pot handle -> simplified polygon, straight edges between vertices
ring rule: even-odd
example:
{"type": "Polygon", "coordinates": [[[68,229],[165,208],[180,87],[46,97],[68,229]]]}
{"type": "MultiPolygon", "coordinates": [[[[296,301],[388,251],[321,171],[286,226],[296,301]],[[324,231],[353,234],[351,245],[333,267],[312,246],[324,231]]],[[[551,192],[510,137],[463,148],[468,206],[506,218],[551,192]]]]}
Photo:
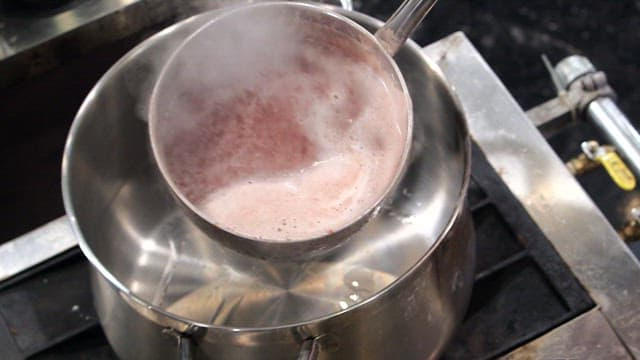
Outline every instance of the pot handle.
{"type": "Polygon", "coordinates": [[[191,337],[180,334],[178,336],[178,360],[190,360],[194,359],[194,350],[193,352],[194,345],[193,341],[191,337]]]}
{"type": "Polygon", "coordinates": [[[300,352],[296,360],[317,360],[320,350],[320,346],[319,337],[313,337],[315,338],[310,338],[304,341],[301,347],[300,352]]]}
{"type": "Polygon", "coordinates": [[[179,332],[174,329],[169,327],[162,330],[163,334],[166,334],[175,337],[177,341],[177,360],[191,360],[195,358],[195,354],[194,349],[195,345],[194,341],[191,336],[191,332],[188,327],[187,332],[179,332]]]}

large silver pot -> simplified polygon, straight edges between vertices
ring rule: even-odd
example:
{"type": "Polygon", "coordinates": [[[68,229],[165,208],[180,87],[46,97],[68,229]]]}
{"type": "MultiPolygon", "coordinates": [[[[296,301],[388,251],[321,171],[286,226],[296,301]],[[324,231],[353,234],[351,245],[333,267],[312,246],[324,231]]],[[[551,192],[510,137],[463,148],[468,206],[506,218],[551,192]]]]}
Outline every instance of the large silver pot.
{"type": "MultiPolygon", "coordinates": [[[[102,326],[113,348],[122,358],[139,359],[174,358],[179,355],[220,359],[294,359],[302,352],[317,354],[320,359],[423,359],[438,356],[465,311],[470,294],[474,264],[474,236],[465,198],[469,177],[469,138],[463,117],[435,67],[421,55],[420,48],[410,41],[396,56],[414,102],[415,124],[411,158],[408,169],[391,202],[339,250],[307,263],[270,263],[227,250],[198,230],[180,210],[154,164],[147,138],[146,105],[160,66],[181,41],[216,13],[201,14],[169,28],[140,44],[109,70],[86,98],[69,133],[63,164],[63,194],[66,209],[83,251],[93,265],[92,277],[95,302],[102,326]]],[[[361,13],[342,12],[370,29],[381,25],[378,21],[361,13]]]]}

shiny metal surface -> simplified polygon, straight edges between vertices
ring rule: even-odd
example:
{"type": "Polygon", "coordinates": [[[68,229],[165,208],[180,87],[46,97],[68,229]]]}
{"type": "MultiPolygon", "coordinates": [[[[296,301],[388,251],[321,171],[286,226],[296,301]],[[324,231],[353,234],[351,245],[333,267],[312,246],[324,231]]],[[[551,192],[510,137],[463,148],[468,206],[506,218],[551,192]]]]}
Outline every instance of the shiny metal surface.
{"type": "Polygon", "coordinates": [[[604,135],[609,142],[614,145],[627,164],[637,176],[640,176],[640,135],[625,115],[610,98],[600,98],[591,102],[588,106],[586,114],[589,119],[604,135]]]}
{"type": "Polygon", "coordinates": [[[15,16],[5,13],[0,13],[0,37],[4,39],[6,45],[0,60],[21,52],[81,27],[99,18],[125,8],[141,0],[82,0],[70,8],[62,7],[59,11],[43,16],[39,15],[29,16],[15,16]]]}
{"type": "Polygon", "coordinates": [[[437,0],[405,0],[381,28],[376,31],[375,36],[387,53],[392,55],[396,53],[398,50],[407,40],[434,6],[437,0]]]}
{"type": "Polygon", "coordinates": [[[595,72],[596,70],[592,63],[585,57],[577,55],[573,55],[565,58],[556,65],[553,70],[555,74],[556,85],[562,89],[569,87],[573,81],[584,75],[595,72]]]}
{"type": "MultiPolygon", "coordinates": [[[[610,97],[604,96],[591,96],[583,94],[587,99],[585,115],[602,133],[607,140],[613,145],[636,175],[640,177],[640,135],[635,128],[610,97]]],[[[576,85],[581,90],[588,92],[606,88],[610,90],[605,76],[588,76],[596,71],[595,67],[586,57],[575,55],[564,59],[555,66],[555,74],[559,81],[558,85],[571,91],[574,82],[578,81],[582,82],[576,85]]],[[[578,94],[583,93],[578,90],[578,94]]]]}
{"type": "Polygon", "coordinates": [[[632,356],[640,358],[640,269],[640,265],[593,202],[573,177],[474,47],[462,33],[456,33],[426,48],[425,54],[437,62],[451,88],[457,96],[468,119],[471,135],[483,151],[489,162],[501,176],[506,184],[544,233],[600,308],[603,314],[632,356]]]}
{"type": "Polygon", "coordinates": [[[512,352],[499,359],[506,360],[526,359],[530,360],[557,359],[597,359],[620,360],[632,358],[609,325],[606,319],[598,309],[594,309],[556,328],[537,339],[516,349],[512,352]]]}
{"type": "Polygon", "coordinates": [[[542,130],[550,124],[555,128],[561,128],[571,121],[570,120],[562,116],[572,111],[571,99],[568,99],[569,94],[559,94],[559,96],[549,100],[531,109],[527,110],[526,114],[534,125],[542,130]]]}
{"type": "Polygon", "coordinates": [[[298,360],[315,360],[318,358],[320,350],[320,341],[317,337],[312,339],[309,339],[304,341],[302,348],[298,356],[298,360]]]}
{"type": "MultiPolygon", "coordinates": [[[[51,69],[68,59],[81,54],[85,54],[102,45],[111,43],[131,35],[148,31],[168,21],[180,20],[201,12],[239,3],[246,3],[246,0],[83,0],[79,1],[61,2],[59,8],[42,12],[24,12],[20,13],[0,12],[0,87],[9,85],[51,69]]],[[[346,10],[352,8],[352,0],[322,0],[317,2],[343,6],[346,10]]],[[[46,2],[45,6],[51,6],[53,2],[46,2]]]]}
{"type": "MultiPolygon", "coordinates": [[[[262,259],[282,261],[302,261],[332,251],[362,228],[396,190],[407,166],[408,155],[411,149],[413,125],[413,113],[411,97],[399,68],[375,37],[362,27],[346,18],[337,15],[328,8],[309,4],[292,2],[267,2],[233,9],[207,23],[177,48],[160,72],[150,100],[149,123],[149,136],[153,156],[162,177],[195,224],[210,238],[220,242],[229,248],[262,259]],[[222,69],[232,55],[228,52],[222,57],[209,56],[206,62],[197,64],[191,59],[203,53],[203,49],[213,52],[217,50],[210,45],[215,36],[228,30],[228,24],[253,22],[252,32],[269,33],[269,28],[274,26],[274,19],[304,19],[307,23],[287,22],[286,26],[295,27],[294,31],[300,33],[306,31],[323,39],[328,39],[335,34],[335,29],[340,29],[344,44],[349,48],[348,56],[361,56],[368,59],[367,67],[380,68],[380,81],[399,92],[403,98],[402,102],[398,101],[397,111],[406,123],[402,130],[406,136],[400,139],[403,145],[397,173],[393,173],[373,202],[345,226],[333,228],[330,234],[323,233],[307,239],[291,240],[284,238],[265,238],[231,231],[233,224],[217,223],[212,221],[202,209],[188,199],[176,182],[175,175],[169,171],[167,155],[170,144],[160,135],[175,127],[177,100],[187,91],[192,91],[193,85],[189,83],[183,87],[176,84],[177,74],[183,73],[185,64],[190,64],[191,69],[201,66],[203,72],[213,68],[222,69]],[[272,19],[259,24],[256,19],[272,19]],[[307,30],[311,25],[313,30],[307,30]]],[[[214,88],[220,84],[213,83],[205,76],[199,75],[202,86],[214,88]]],[[[231,80],[236,81],[247,75],[240,74],[231,80]]],[[[261,57],[258,51],[255,57],[261,57]]],[[[231,63],[238,63],[240,58],[231,63]]],[[[324,49],[319,46],[316,50],[324,49]]]]}
{"type": "MultiPolygon", "coordinates": [[[[192,336],[196,343],[196,358],[231,359],[296,359],[307,339],[317,338],[319,343],[318,359],[433,359],[441,352],[467,307],[473,279],[471,268],[474,260],[473,230],[468,213],[462,213],[442,243],[405,278],[384,292],[374,301],[368,301],[360,306],[318,321],[266,329],[234,329],[198,325],[192,336]]],[[[92,275],[96,306],[104,330],[110,342],[120,357],[127,359],[141,359],[176,358],[178,350],[176,337],[164,331],[167,327],[186,329],[189,324],[162,315],[151,309],[145,310],[144,306],[113,286],[94,267],[92,275]]]]}
{"type": "MultiPolygon", "coordinates": [[[[472,283],[474,248],[473,231],[464,202],[469,176],[469,140],[463,118],[437,71],[412,42],[402,47],[396,58],[412,95],[416,117],[410,165],[390,203],[338,251],[309,263],[271,263],[240,255],[211,241],[186,218],[161,180],[152,160],[146,134],[146,103],[158,69],[174,47],[213,14],[205,14],[163,31],[133,50],[107,73],[88,96],[72,126],[63,161],[63,194],[66,209],[81,247],[94,266],[93,280],[97,309],[105,332],[119,355],[125,358],[173,357],[178,353],[175,340],[161,330],[169,327],[179,332],[188,332],[196,342],[197,356],[215,356],[219,358],[270,358],[296,357],[304,340],[317,337],[321,340],[321,358],[367,359],[432,357],[441,350],[466,308],[472,283]]],[[[354,20],[373,28],[381,24],[364,14],[348,13],[354,20]]]]}
{"type": "MultiPolygon", "coordinates": [[[[89,31],[96,26],[108,27],[103,23],[108,18],[121,25],[108,33],[104,41],[114,41],[120,37],[129,35],[140,27],[144,22],[140,22],[139,9],[131,4],[142,4],[150,1],[138,0],[117,1],[109,0],[93,0],[81,2],[79,8],[68,9],[65,13],[74,13],[68,17],[76,20],[61,27],[43,26],[41,24],[50,22],[57,23],[51,18],[67,16],[59,13],[46,17],[39,17],[33,21],[23,18],[8,22],[13,24],[9,26],[4,23],[7,16],[0,13],[0,86],[12,76],[5,77],[1,75],[5,64],[3,55],[18,54],[31,48],[23,44],[20,48],[10,48],[3,39],[2,34],[20,33],[15,38],[26,39],[31,39],[34,45],[54,41],[66,31],[89,31]],[[130,27],[132,21],[137,24],[130,27]],[[30,32],[32,28],[36,28],[35,32],[30,32]]],[[[54,257],[68,250],[77,244],[76,238],[66,236],[67,228],[57,225],[64,220],[58,219],[35,230],[33,234],[26,234],[0,246],[0,259],[5,253],[12,259],[0,265],[0,281],[7,279],[31,267],[54,257]],[[16,256],[12,254],[26,254],[30,256],[16,256]],[[42,241],[47,244],[42,246],[42,241]]],[[[203,4],[194,0],[194,4],[190,4],[186,1],[182,1],[180,9],[173,9],[179,12],[174,15],[184,16],[191,12],[206,9],[213,9],[247,2],[244,0],[213,0],[203,4]]],[[[340,4],[345,9],[352,9],[351,0],[325,0],[314,2],[325,4],[340,4]]],[[[144,10],[153,21],[161,20],[160,13],[156,7],[156,11],[150,11],[144,10]]],[[[98,46],[99,42],[92,41],[90,46],[98,46]]],[[[10,66],[8,71],[13,73],[14,67],[10,66]]]]}
{"type": "Polygon", "coordinates": [[[61,217],[26,234],[0,245],[0,282],[8,279],[24,271],[72,248],[77,245],[77,241],[73,234],[66,217],[61,217]]]}
{"type": "MultiPolygon", "coordinates": [[[[0,55],[0,61],[51,40],[73,31],[79,30],[83,27],[105,17],[119,17],[122,21],[127,14],[132,15],[137,14],[134,9],[129,8],[133,5],[145,7],[148,12],[147,17],[159,16],[158,10],[166,10],[152,7],[168,8],[171,12],[164,15],[170,14],[177,16],[193,15],[193,11],[199,11],[208,10],[236,3],[246,2],[246,0],[214,0],[205,2],[194,0],[187,1],[127,0],[84,0],[73,2],[69,6],[61,1],[60,7],[44,12],[30,11],[24,11],[18,14],[0,12],[0,39],[3,39],[0,55]]],[[[315,2],[339,5],[346,9],[352,9],[352,0],[316,0],[315,2]]],[[[111,35],[124,29],[105,29],[111,35]]],[[[147,21],[151,19],[137,17],[137,21],[147,21]]],[[[124,25],[121,21],[120,25],[124,25]]]]}
{"type": "Polygon", "coordinates": [[[39,74],[56,67],[64,61],[89,52],[103,44],[108,44],[153,27],[170,18],[176,10],[174,1],[154,0],[85,0],[71,2],[67,5],[62,4],[60,9],[38,13],[0,13],[0,83],[0,87],[4,87],[39,74]]]}

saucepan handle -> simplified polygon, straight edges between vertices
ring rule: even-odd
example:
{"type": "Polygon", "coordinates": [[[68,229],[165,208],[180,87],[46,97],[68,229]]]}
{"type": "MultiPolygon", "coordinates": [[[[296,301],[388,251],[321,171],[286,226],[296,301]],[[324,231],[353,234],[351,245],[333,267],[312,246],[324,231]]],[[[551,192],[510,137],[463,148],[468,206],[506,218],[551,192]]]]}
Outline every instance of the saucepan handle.
{"type": "Polygon", "coordinates": [[[299,354],[297,360],[317,360],[320,350],[319,337],[315,337],[305,340],[303,343],[299,354]]]}

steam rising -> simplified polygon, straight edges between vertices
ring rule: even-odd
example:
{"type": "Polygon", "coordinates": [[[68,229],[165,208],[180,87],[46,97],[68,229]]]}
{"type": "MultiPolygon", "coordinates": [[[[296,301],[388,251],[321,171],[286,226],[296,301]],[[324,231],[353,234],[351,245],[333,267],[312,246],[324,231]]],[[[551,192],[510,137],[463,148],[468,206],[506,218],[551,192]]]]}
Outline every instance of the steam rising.
{"type": "Polygon", "coordinates": [[[401,167],[407,140],[409,103],[388,60],[369,48],[372,39],[351,30],[349,24],[327,15],[318,16],[304,7],[287,7],[286,11],[281,7],[250,7],[233,10],[215,19],[189,38],[169,62],[155,88],[151,106],[151,135],[161,167],[177,189],[213,223],[241,236],[276,241],[303,240],[322,236],[348,225],[377,203],[393,182],[401,167]]]}

